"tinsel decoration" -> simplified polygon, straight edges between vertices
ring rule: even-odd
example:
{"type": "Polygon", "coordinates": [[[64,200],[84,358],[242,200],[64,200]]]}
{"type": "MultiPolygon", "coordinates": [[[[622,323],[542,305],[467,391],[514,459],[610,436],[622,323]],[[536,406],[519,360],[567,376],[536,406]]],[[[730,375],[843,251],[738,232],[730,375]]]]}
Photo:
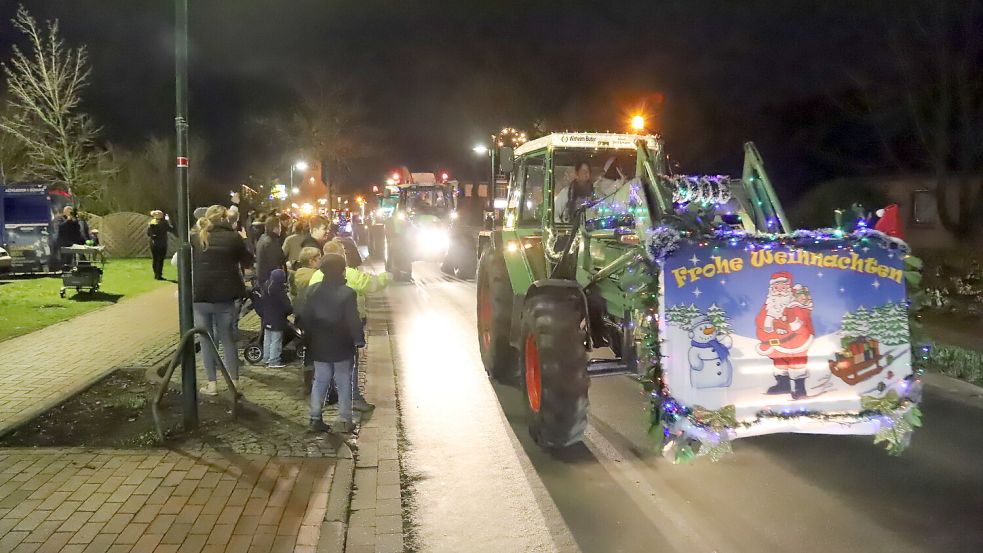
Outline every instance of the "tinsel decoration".
{"type": "Polygon", "coordinates": [[[906,398],[902,398],[893,389],[882,397],[865,396],[861,398],[862,409],[881,415],[880,426],[874,438],[875,444],[884,442],[888,453],[895,456],[899,455],[910,443],[911,435],[914,429],[921,426],[921,412],[919,406],[906,398]]]}
{"type": "Polygon", "coordinates": [[[683,232],[673,227],[663,225],[651,230],[646,231],[645,238],[645,247],[646,253],[650,261],[656,264],[660,262],[678,249],[684,236],[683,232]]]}
{"type": "Polygon", "coordinates": [[[704,175],[695,176],[689,175],[661,175],[660,177],[669,187],[673,194],[673,203],[678,204],[692,203],[715,204],[723,204],[730,200],[732,196],[730,188],[731,178],[723,175],[710,176],[704,175]]]}

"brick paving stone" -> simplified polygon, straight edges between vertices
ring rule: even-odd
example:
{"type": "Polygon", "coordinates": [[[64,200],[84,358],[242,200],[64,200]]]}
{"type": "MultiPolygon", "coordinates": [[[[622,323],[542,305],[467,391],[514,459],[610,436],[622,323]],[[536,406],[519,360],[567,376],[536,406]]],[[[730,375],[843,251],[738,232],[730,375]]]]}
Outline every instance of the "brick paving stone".
{"type": "Polygon", "coordinates": [[[402,534],[385,534],[376,536],[376,553],[401,553],[403,550],[403,545],[402,534]]]}
{"type": "Polygon", "coordinates": [[[115,539],[115,536],[107,534],[100,534],[93,538],[92,540],[83,551],[83,553],[106,553],[113,544],[115,539]]]}
{"type": "Polygon", "coordinates": [[[149,524],[137,523],[131,523],[127,524],[117,537],[115,541],[119,544],[127,544],[131,545],[136,543],[145,532],[149,524]]]}
{"type": "Polygon", "coordinates": [[[24,540],[26,542],[32,542],[43,543],[61,526],[61,521],[44,521],[28,535],[24,540]]]}
{"type": "Polygon", "coordinates": [[[74,512],[65,520],[58,530],[60,532],[76,532],[83,527],[91,516],[91,513],[81,512],[74,512]]]}
{"type": "Polygon", "coordinates": [[[118,534],[122,532],[133,519],[134,515],[126,514],[114,514],[106,523],[102,530],[105,533],[118,534]]]}
{"type": "Polygon", "coordinates": [[[39,553],[59,553],[72,537],[73,533],[67,532],[56,532],[49,537],[41,546],[38,550],[39,553]]]}
{"type": "Polygon", "coordinates": [[[148,534],[144,533],[137,541],[131,550],[131,553],[152,553],[156,548],[163,536],[160,534],[148,534]]]}

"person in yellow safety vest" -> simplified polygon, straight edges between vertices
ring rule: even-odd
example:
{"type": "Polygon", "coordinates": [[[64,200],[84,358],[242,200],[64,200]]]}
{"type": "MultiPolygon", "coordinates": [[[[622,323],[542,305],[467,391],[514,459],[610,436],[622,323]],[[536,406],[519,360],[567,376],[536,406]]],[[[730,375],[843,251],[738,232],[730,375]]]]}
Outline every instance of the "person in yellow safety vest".
{"type": "MultiPolygon", "coordinates": [[[[345,275],[346,285],[356,291],[357,307],[364,328],[367,318],[367,313],[365,305],[365,298],[366,294],[374,293],[385,288],[392,278],[390,274],[386,272],[376,275],[371,275],[355,268],[346,267],[345,275]]],[[[375,406],[365,400],[360,389],[358,375],[358,351],[354,361],[352,373],[354,402],[353,409],[364,412],[373,410],[375,406]]],[[[332,254],[346,255],[346,249],[343,243],[337,240],[331,240],[325,244],[323,251],[325,255],[332,254]]],[[[317,271],[310,279],[309,287],[323,279],[322,271],[317,271]]]]}
{"type": "MultiPolygon", "coordinates": [[[[386,272],[376,275],[372,275],[351,267],[347,267],[345,273],[346,285],[354,290],[357,294],[358,312],[364,323],[367,316],[365,304],[365,296],[384,289],[392,278],[390,274],[386,272]]],[[[337,240],[331,240],[324,245],[323,254],[333,253],[345,256],[346,249],[343,243],[337,240]]],[[[318,270],[311,278],[309,285],[312,285],[322,280],[323,274],[318,270]]]]}

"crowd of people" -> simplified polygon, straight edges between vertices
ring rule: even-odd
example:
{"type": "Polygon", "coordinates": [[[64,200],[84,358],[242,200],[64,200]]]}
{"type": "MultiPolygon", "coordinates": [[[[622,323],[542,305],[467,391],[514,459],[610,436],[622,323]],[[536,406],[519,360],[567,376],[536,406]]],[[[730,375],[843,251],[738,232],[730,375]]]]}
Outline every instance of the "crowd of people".
{"type": "MultiPolygon", "coordinates": [[[[373,275],[363,271],[361,254],[352,238],[341,234],[337,225],[320,216],[300,220],[282,212],[259,213],[251,210],[241,219],[239,207],[215,205],[194,211],[197,221],[191,232],[194,326],[206,330],[215,343],[221,345],[224,364],[238,390],[240,363],[236,339],[243,303],[250,300],[261,321],[263,366],[284,369],[283,346],[288,333],[297,329],[304,348],[304,370],[310,383],[310,430],[318,432],[352,432],[354,411],[371,411],[374,407],[361,395],[358,372],[359,350],[365,345],[364,328],[366,322],[365,295],[386,287],[390,277],[385,273],[373,275]],[[339,416],[329,427],[321,417],[331,389],[336,392],[339,416]],[[251,294],[245,283],[252,281],[251,294]]],[[[148,225],[155,279],[159,277],[166,250],[166,234],[172,230],[164,214],[155,210],[148,225]]],[[[209,346],[201,349],[207,380],[199,392],[205,395],[217,395],[217,358],[209,346]]]]}

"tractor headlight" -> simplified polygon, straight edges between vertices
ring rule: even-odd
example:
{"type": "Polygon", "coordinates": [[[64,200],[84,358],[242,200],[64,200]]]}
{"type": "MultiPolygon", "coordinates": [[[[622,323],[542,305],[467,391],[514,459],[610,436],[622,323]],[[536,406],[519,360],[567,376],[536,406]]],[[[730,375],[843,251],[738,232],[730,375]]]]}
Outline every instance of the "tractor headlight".
{"type": "Polygon", "coordinates": [[[428,227],[420,229],[417,235],[417,239],[419,247],[428,253],[436,253],[446,251],[449,246],[450,240],[449,234],[447,230],[442,228],[428,227]]]}

